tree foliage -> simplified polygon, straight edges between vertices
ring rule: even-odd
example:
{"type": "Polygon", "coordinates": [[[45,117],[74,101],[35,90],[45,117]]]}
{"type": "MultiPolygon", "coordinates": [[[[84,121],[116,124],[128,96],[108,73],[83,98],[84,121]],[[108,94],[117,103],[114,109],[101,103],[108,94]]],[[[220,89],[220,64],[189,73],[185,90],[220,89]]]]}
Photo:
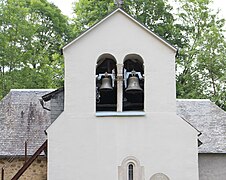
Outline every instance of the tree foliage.
{"type": "Polygon", "coordinates": [[[70,36],[70,32],[67,17],[61,14],[60,10],[54,5],[44,0],[0,0],[0,16],[1,14],[0,26],[0,96],[4,96],[11,88],[53,88],[63,83],[63,60],[58,49],[67,41],[70,36]]]}
{"type": "MultiPolygon", "coordinates": [[[[153,1],[147,0],[136,1],[132,0],[125,0],[123,5],[123,9],[132,16],[136,19],[141,22],[145,25],[151,30],[155,32],[159,35],[169,40],[175,41],[174,32],[173,30],[174,28],[173,24],[174,20],[173,16],[170,12],[172,7],[163,0],[157,0],[153,1]]],[[[117,7],[113,0],[101,0],[97,1],[93,0],[82,0],[75,2],[74,8],[74,12],[75,16],[74,21],[75,27],[74,31],[78,34],[90,27],[107,15],[117,7]]]]}
{"type": "Polygon", "coordinates": [[[225,90],[226,84],[226,42],[224,37],[223,30],[225,23],[225,19],[219,19],[216,13],[213,12],[210,8],[211,0],[179,0],[180,6],[177,18],[182,25],[181,32],[183,35],[183,39],[186,43],[180,51],[179,58],[177,62],[178,71],[177,82],[177,95],[181,98],[208,98],[214,101],[221,107],[225,109],[226,107],[226,94],[225,90]]]}
{"type": "Polygon", "coordinates": [[[74,10],[75,18],[73,19],[74,23],[74,27],[73,31],[75,35],[76,36],[80,34],[81,32],[90,27],[99,21],[109,13],[114,10],[114,1],[112,0],[97,0],[99,1],[93,0],[83,0],[74,3],[74,10]]]}
{"type": "MultiPolygon", "coordinates": [[[[226,76],[226,56],[226,42],[222,30],[224,26],[225,20],[219,19],[217,13],[215,13],[209,8],[211,4],[211,0],[177,0],[179,7],[177,12],[175,13],[167,0],[157,0],[153,1],[147,0],[124,0],[123,9],[132,16],[154,32],[167,40],[179,49],[179,53],[177,57],[177,98],[209,98],[223,108],[226,108],[225,80],[226,76]]],[[[98,1],[90,0],[81,0],[75,3],[74,10],[75,15],[74,22],[76,29],[74,29],[78,34],[82,31],[91,26],[101,19],[111,11],[116,8],[111,0],[107,1],[103,0],[98,1]]]]}
{"type": "MultiPolygon", "coordinates": [[[[74,6],[74,17],[70,26],[68,18],[63,15],[57,7],[45,0],[0,0],[0,13],[1,17],[0,22],[0,97],[4,96],[11,88],[53,88],[63,85],[63,60],[58,49],[70,39],[72,34],[76,36],[99,21],[116,8],[114,0],[85,0],[75,1],[74,6]]],[[[226,41],[224,35],[225,20],[218,17],[218,14],[210,9],[211,0],[175,0],[178,4],[178,10],[173,9],[168,0],[124,0],[123,9],[132,16],[158,35],[164,38],[179,49],[176,66],[177,72],[177,98],[208,98],[214,101],[221,107],[226,109],[226,93],[225,89],[226,85],[226,41]]]]}

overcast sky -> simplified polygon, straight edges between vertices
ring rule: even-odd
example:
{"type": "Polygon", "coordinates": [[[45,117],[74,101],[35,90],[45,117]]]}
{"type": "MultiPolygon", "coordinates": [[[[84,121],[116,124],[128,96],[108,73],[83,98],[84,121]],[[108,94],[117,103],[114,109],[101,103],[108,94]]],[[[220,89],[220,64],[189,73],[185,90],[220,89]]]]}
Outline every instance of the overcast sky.
{"type": "Polygon", "coordinates": [[[47,1],[52,2],[61,9],[62,13],[70,17],[72,17],[72,3],[76,1],[77,0],[49,0],[47,1]]]}

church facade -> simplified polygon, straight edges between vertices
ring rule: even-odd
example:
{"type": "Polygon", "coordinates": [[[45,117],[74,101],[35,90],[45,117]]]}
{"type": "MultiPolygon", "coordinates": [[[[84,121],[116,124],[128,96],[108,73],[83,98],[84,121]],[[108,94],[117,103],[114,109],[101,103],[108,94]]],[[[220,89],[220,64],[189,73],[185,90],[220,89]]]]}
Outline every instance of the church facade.
{"type": "Polygon", "coordinates": [[[51,125],[47,130],[48,136],[48,180],[69,180],[74,179],[85,180],[89,179],[110,180],[153,180],[157,179],[188,180],[198,180],[198,143],[197,139],[199,132],[176,114],[175,57],[177,49],[153,33],[122,10],[117,9],[105,18],[63,48],[63,52],[65,60],[65,87],[64,111],[51,125]]]}

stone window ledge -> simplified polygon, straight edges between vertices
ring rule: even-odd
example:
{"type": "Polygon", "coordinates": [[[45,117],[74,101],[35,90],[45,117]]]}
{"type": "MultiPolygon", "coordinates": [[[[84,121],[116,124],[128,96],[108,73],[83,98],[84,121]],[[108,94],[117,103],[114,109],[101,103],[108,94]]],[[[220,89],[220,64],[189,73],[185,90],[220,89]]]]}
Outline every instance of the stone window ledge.
{"type": "Polygon", "coordinates": [[[145,112],[141,111],[127,111],[121,112],[105,111],[98,111],[100,112],[96,112],[96,117],[105,117],[120,116],[145,116],[145,112]]]}

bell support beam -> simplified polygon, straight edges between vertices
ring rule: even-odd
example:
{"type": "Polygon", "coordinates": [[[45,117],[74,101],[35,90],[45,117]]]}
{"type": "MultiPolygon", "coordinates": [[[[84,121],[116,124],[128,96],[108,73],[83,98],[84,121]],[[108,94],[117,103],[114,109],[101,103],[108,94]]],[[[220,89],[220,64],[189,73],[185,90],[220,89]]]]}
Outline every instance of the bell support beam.
{"type": "Polygon", "coordinates": [[[123,64],[117,64],[117,112],[122,112],[123,108],[123,64]]]}

